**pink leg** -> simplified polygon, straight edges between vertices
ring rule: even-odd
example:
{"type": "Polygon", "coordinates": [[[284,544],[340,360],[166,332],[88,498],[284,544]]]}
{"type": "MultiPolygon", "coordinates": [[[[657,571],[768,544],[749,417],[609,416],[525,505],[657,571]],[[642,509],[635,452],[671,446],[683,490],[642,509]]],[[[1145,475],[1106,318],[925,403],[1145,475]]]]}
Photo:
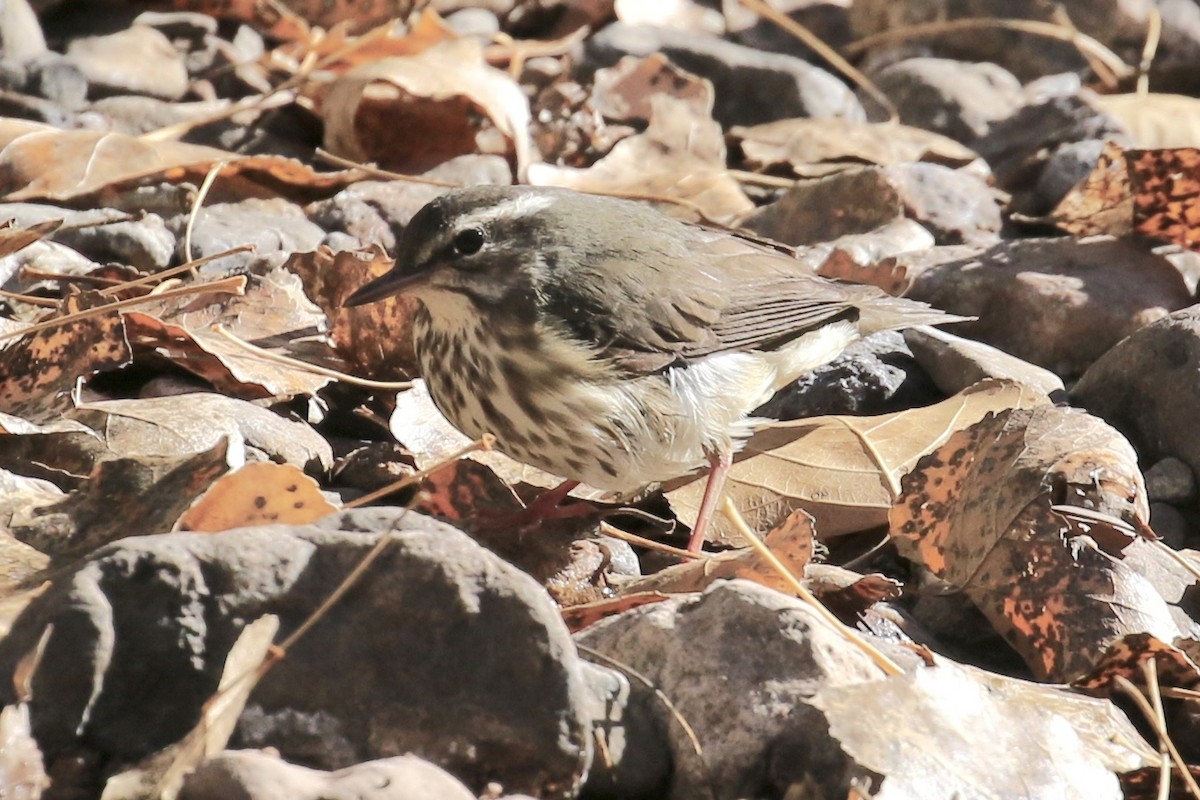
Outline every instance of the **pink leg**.
{"type": "Polygon", "coordinates": [[[705,542],[708,526],[721,498],[728,471],[732,463],[732,452],[723,450],[710,456],[711,467],[698,515],[689,540],[688,552],[700,552],[705,542]]]}

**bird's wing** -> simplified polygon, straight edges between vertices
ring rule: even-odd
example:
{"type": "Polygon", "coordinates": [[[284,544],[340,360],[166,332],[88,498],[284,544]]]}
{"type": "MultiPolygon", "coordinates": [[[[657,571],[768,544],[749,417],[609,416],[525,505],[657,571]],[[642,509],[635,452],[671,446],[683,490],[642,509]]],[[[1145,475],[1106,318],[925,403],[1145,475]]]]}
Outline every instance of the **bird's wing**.
{"type": "Polygon", "coordinates": [[[662,250],[650,248],[621,263],[597,258],[608,270],[587,280],[566,281],[549,290],[548,309],[566,327],[569,334],[595,348],[598,356],[629,372],[648,373],[723,351],[776,347],[834,318],[856,318],[858,303],[882,293],[873,288],[832,282],[812,275],[803,264],[777,250],[724,232],[688,227],[690,234],[681,244],[680,237],[663,237],[662,250]]]}

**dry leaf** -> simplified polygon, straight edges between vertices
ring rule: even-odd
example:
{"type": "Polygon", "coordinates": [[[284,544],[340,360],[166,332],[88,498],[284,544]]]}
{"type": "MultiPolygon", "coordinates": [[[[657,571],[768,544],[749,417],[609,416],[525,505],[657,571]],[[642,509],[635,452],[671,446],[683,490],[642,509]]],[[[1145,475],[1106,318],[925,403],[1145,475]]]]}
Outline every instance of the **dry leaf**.
{"type": "MultiPolygon", "coordinates": [[[[121,314],[115,310],[101,312],[89,317],[69,322],[8,341],[0,352],[0,410],[36,422],[48,422],[59,418],[72,407],[72,393],[78,383],[100,372],[113,370],[131,362],[131,354],[121,314]]],[[[54,315],[61,316],[91,309],[101,309],[113,300],[96,292],[82,292],[68,297],[54,315]]]]}
{"type": "Polygon", "coordinates": [[[179,182],[186,180],[199,184],[216,162],[228,162],[209,198],[267,197],[282,194],[309,200],[315,193],[328,194],[361,177],[355,172],[319,173],[295,160],[273,156],[243,156],[213,148],[173,141],[155,141],[113,132],[58,129],[44,124],[4,118],[0,123],[0,193],[9,201],[43,199],[81,201],[86,198],[102,198],[105,190],[115,191],[151,179],[179,182]]]}
{"type": "Polygon", "coordinates": [[[774,174],[784,173],[792,177],[816,177],[845,167],[848,161],[884,166],[925,161],[958,168],[975,163],[980,159],[974,152],[951,139],[929,131],[894,123],[867,123],[838,118],[786,119],[750,127],[734,126],[729,132],[731,143],[740,148],[749,169],[774,174]]]}
{"type": "Polygon", "coordinates": [[[1155,671],[1159,685],[1180,688],[1191,688],[1200,682],[1200,667],[1182,650],[1147,633],[1135,633],[1124,636],[1110,647],[1087,673],[1071,683],[1072,687],[1089,693],[1107,696],[1121,693],[1114,679],[1119,676],[1140,687],[1146,688],[1146,673],[1141,665],[1150,660],[1155,661],[1155,671]]]}
{"type": "Polygon", "coordinates": [[[310,341],[302,355],[295,352],[301,338],[324,330],[326,319],[319,309],[303,294],[300,278],[282,268],[263,276],[252,276],[243,295],[212,297],[198,305],[195,296],[148,302],[125,314],[126,329],[136,356],[150,354],[173,361],[177,366],[204,379],[216,389],[234,397],[287,399],[298,396],[311,396],[333,379],[289,364],[279,364],[246,350],[212,328],[218,324],[237,338],[269,352],[317,364],[331,356],[331,348],[310,341]]]}
{"type": "MultiPolygon", "coordinates": [[[[900,479],[920,458],[958,430],[977,421],[989,411],[1047,403],[1046,398],[1016,383],[985,381],[931,407],[873,417],[828,416],[771,424],[755,434],[736,458],[725,490],[755,530],[769,530],[799,507],[814,515],[818,537],[824,538],[885,525],[900,479]]],[[[706,477],[702,473],[670,482],[663,487],[678,517],[689,525],[695,520],[706,477]]],[[[710,539],[740,545],[723,519],[714,519],[710,539]]]]}
{"type": "Polygon", "coordinates": [[[1119,635],[1148,631],[1170,642],[1180,634],[1165,602],[1146,578],[1120,560],[1125,549],[1152,545],[1122,531],[1125,526],[1143,527],[1149,511],[1134,450],[1120,434],[1097,418],[1075,409],[1044,406],[999,412],[954,435],[936,451],[924,456],[906,478],[889,520],[898,551],[968,597],[1008,640],[1040,679],[1065,680],[1089,668],[1119,635]]]}
{"type": "Polygon", "coordinates": [[[1122,236],[1134,234],[1200,251],[1200,153],[1199,148],[1183,148],[1144,150],[1125,149],[1108,142],[1094,170],[1059,203],[1050,216],[1059,228],[1076,235],[1103,234],[1122,236]]]}
{"type": "MultiPolygon", "coordinates": [[[[672,593],[701,592],[715,580],[741,578],[755,582],[789,595],[794,594],[791,583],[778,572],[769,561],[751,547],[725,552],[709,558],[698,559],[669,567],[651,575],[626,581],[621,587],[621,594],[672,593]]],[[[793,577],[800,579],[812,557],[815,540],[812,517],[802,510],[796,510],[763,538],[764,543],[787,568],[793,577]]]]}
{"type": "Polygon", "coordinates": [[[390,271],[395,262],[376,244],[363,250],[334,252],[323,245],[315,252],[293,254],[283,267],[300,277],[307,295],[321,308],[332,324],[330,335],[337,349],[361,376],[377,380],[401,380],[411,377],[417,369],[410,318],[418,303],[413,298],[399,295],[363,306],[351,308],[343,307],[343,301],[358,287],[390,271]]]}
{"type": "Polygon", "coordinates": [[[309,523],[337,510],[321,493],[319,484],[294,466],[269,462],[253,462],[221,477],[181,516],[172,529],[209,532],[216,532],[241,527],[270,524],[300,525],[309,523]]]}
{"type": "Polygon", "coordinates": [[[491,153],[505,156],[516,162],[518,174],[523,174],[530,158],[529,103],[523,92],[508,75],[487,65],[479,45],[473,38],[446,42],[413,56],[385,58],[359,65],[331,83],[323,93],[322,114],[325,121],[325,145],[332,152],[359,161],[370,161],[392,170],[420,173],[461,154],[491,153]]]}
{"type": "Polygon", "coordinates": [[[817,273],[823,277],[855,283],[873,285],[893,296],[903,296],[913,283],[907,269],[893,257],[887,258],[864,265],[859,264],[847,251],[835,247],[817,269],[817,273]]]}
{"type": "Polygon", "coordinates": [[[1092,95],[1089,101],[1118,119],[1128,130],[1137,146],[1143,148],[1165,148],[1200,147],[1200,101],[1195,97],[1170,94],[1150,93],[1132,93],[1130,94],[1092,95]]]}
{"type": "MultiPolygon", "coordinates": [[[[688,103],[665,95],[651,97],[652,115],[646,132],[619,141],[606,156],[585,170],[536,164],[529,169],[529,182],[536,185],[561,186],[595,193],[669,196],[685,200],[700,208],[709,221],[730,223],[754,207],[727,171],[723,133],[710,114],[697,115],[688,103]]],[[[661,210],[694,219],[695,213],[666,203],[661,210]]]]}

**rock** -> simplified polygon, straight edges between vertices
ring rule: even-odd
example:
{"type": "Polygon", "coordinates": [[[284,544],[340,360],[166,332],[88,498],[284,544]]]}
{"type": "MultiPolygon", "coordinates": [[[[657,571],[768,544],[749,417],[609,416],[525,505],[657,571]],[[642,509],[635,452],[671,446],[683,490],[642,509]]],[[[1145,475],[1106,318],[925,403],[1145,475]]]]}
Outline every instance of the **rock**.
{"type": "Polygon", "coordinates": [[[968,145],[987,134],[993,123],[1008,116],[1024,104],[1021,83],[1008,71],[993,63],[957,61],[937,58],[910,58],[888,66],[871,77],[876,85],[894,104],[903,123],[937,132],[968,145]]]}
{"type": "Polygon", "coordinates": [[[1027,194],[1024,201],[1029,208],[1052,209],[1077,185],[1089,175],[1098,162],[1104,145],[1104,141],[1093,139],[1066,143],[1055,148],[1045,162],[1031,195],[1027,194]]]}
{"type": "Polygon", "coordinates": [[[1037,392],[1052,397],[1064,396],[1065,388],[1062,380],[1054,373],[1011,355],[997,348],[955,335],[944,330],[927,326],[903,330],[904,340],[919,364],[930,376],[939,389],[947,395],[952,395],[982,380],[989,379],[1010,380],[1025,384],[1037,392]]]}
{"type": "Polygon", "coordinates": [[[474,800],[476,795],[459,781],[436,766],[413,756],[400,756],[357,764],[334,772],[326,772],[288,763],[266,753],[251,751],[225,751],[205,760],[186,779],[178,796],[179,800],[474,800]]]}
{"type": "MultiPolygon", "coordinates": [[[[722,10],[729,23],[727,38],[749,47],[796,56],[810,62],[819,63],[823,57],[806,46],[792,34],[773,22],[751,12],[740,5],[725,5],[722,10]]],[[[849,5],[835,0],[775,0],[771,5],[799,23],[826,45],[838,50],[853,40],[849,19],[849,5]]]]}
{"type": "MultiPolygon", "coordinates": [[[[664,798],[780,796],[783,788],[803,773],[811,778],[814,798],[844,796],[848,787],[845,756],[829,745],[826,722],[808,702],[821,687],[865,682],[882,676],[870,659],[799,600],[746,581],[718,581],[701,595],[678,596],[598,622],[576,636],[581,643],[637,671],[673,702],[674,710],[693,727],[705,754],[701,760],[679,722],[665,706],[648,697],[643,701],[657,719],[657,728],[669,741],[674,767],[664,798]],[[781,758],[788,760],[787,784],[774,785],[773,765],[781,758]]],[[[650,694],[641,684],[634,684],[634,693],[650,694]]]]}
{"type": "Polygon", "coordinates": [[[175,238],[166,228],[164,220],[156,214],[148,213],[132,220],[123,212],[113,209],[98,208],[79,211],[37,203],[0,203],[0,220],[14,219],[16,226],[25,227],[52,220],[62,220],[64,226],[49,235],[49,239],[67,246],[95,262],[115,261],[141,269],[160,269],[169,266],[174,256],[175,238]]]}
{"type": "Polygon", "coordinates": [[[1033,239],[1002,242],[982,252],[971,252],[966,248],[946,248],[899,259],[915,279],[908,295],[955,314],[978,317],[978,321],[956,324],[955,333],[985,342],[1068,379],[1076,377],[1122,338],[1192,301],[1182,278],[1169,262],[1129,242],[1098,237],[1093,239],[1033,239]]]}
{"type": "Polygon", "coordinates": [[[615,23],[604,27],[585,43],[587,60],[599,67],[611,66],[628,54],[643,57],[659,51],[681,68],[712,81],[716,94],[713,116],[725,127],[738,124],[749,125],[792,117],[843,117],[855,120],[865,119],[865,113],[851,91],[833,75],[798,58],[775,53],[765,53],[712,36],[649,26],[637,26],[615,23]]]}
{"type": "MultiPolygon", "coordinates": [[[[390,250],[394,248],[404,228],[419,209],[433,199],[447,191],[447,187],[400,181],[361,181],[350,185],[331,198],[310,204],[305,210],[310,219],[327,231],[351,234],[361,245],[378,244],[390,250]]],[[[425,177],[466,185],[501,185],[511,183],[513,174],[503,157],[492,155],[469,155],[455,158],[429,171],[425,177]]]]}
{"type": "MultiPolygon", "coordinates": [[[[1063,96],[1055,95],[1040,103],[1023,106],[1010,116],[993,124],[987,135],[975,141],[972,146],[991,166],[998,187],[1013,193],[1012,209],[1037,217],[1047,213],[1054,207],[1038,190],[1040,176],[1059,149],[1075,143],[1096,140],[1110,140],[1126,146],[1134,145],[1124,124],[1092,102],[1093,95],[1084,90],[1076,94],[1063,96]]],[[[1062,157],[1067,160],[1078,157],[1078,153],[1068,153],[1062,157]]]]}
{"type": "Polygon", "coordinates": [[[653,707],[658,701],[618,669],[585,662],[584,677],[592,696],[590,707],[593,734],[604,743],[605,758],[595,758],[580,796],[588,800],[623,800],[627,798],[663,797],[672,770],[671,753],[657,726],[657,716],[653,707]]]}
{"type": "MultiPolygon", "coordinates": [[[[191,258],[208,256],[248,244],[255,245],[255,251],[221,259],[206,265],[208,272],[229,268],[234,263],[244,263],[278,252],[289,253],[314,251],[324,238],[324,231],[307,219],[299,207],[283,198],[261,199],[252,198],[233,203],[218,203],[201,207],[193,226],[191,240],[192,247],[191,258]]],[[[189,256],[182,252],[188,215],[182,214],[169,220],[169,226],[179,238],[179,260],[187,260],[189,256]]]]}
{"type": "Polygon", "coordinates": [[[899,332],[889,331],[876,334],[854,343],[834,360],[806,374],[779,392],[767,403],[754,412],[756,416],[786,420],[829,414],[869,415],[886,413],[928,404],[942,399],[941,394],[917,364],[899,332]]]}
{"type": "Polygon", "coordinates": [[[1185,515],[1173,505],[1165,502],[1152,502],[1150,506],[1150,523],[1153,530],[1164,543],[1171,548],[1177,551],[1195,547],[1197,543],[1193,527],[1185,515]]]}
{"type": "Polygon", "coordinates": [[[913,219],[931,232],[939,244],[994,241],[1001,225],[1000,212],[992,190],[978,177],[939,165],[918,163],[884,167],[871,166],[845,170],[824,178],[797,182],[778,201],[755,212],[744,221],[746,225],[761,235],[795,245],[812,245],[848,235],[866,233],[905,217],[913,219]],[[830,208],[840,209],[837,215],[828,214],[830,208]]]}
{"type": "Polygon", "coordinates": [[[1179,504],[1187,503],[1195,498],[1196,480],[1192,471],[1186,463],[1174,457],[1169,457],[1159,460],[1144,472],[1148,500],[1179,504]]]}
{"type": "Polygon", "coordinates": [[[1089,368],[1071,391],[1072,400],[1108,422],[1127,436],[1135,446],[1144,462],[1153,463],[1171,455],[1189,466],[1194,476],[1200,469],[1200,429],[1194,423],[1200,416],[1200,306],[1194,305],[1174,313],[1133,333],[1108,351],[1089,368]]]}
{"type": "Polygon", "coordinates": [[[189,80],[183,56],[162,32],[143,25],[133,25],[125,30],[102,36],[93,36],[75,39],[68,45],[67,55],[82,72],[93,86],[100,87],[110,93],[126,93],[147,94],[167,100],[178,100],[188,91],[189,80]]]}
{"type": "MultiPolygon", "coordinates": [[[[975,0],[965,3],[954,0],[856,0],[849,11],[855,38],[926,23],[951,23],[966,18],[1035,20],[1056,23],[1065,17],[1082,32],[1120,50],[1127,63],[1136,63],[1145,34],[1151,2],[1112,2],[1100,7],[1090,0],[1070,0],[1052,5],[1036,0],[975,0]]],[[[922,40],[933,55],[995,63],[1010,70],[1022,81],[1060,72],[1084,72],[1089,66],[1081,50],[1070,43],[991,25],[965,29],[940,31],[936,36],[922,40]]],[[[881,50],[889,46],[883,44],[874,49],[881,50]]]]}
{"type": "Polygon", "coordinates": [[[40,56],[47,52],[46,39],[36,13],[27,0],[6,0],[0,8],[0,57],[6,60],[22,61],[40,56]]]}
{"type": "Polygon", "coordinates": [[[46,53],[25,63],[27,71],[26,91],[49,100],[63,108],[72,111],[77,111],[83,108],[86,102],[88,87],[87,79],[79,68],[67,58],[55,53],[46,53]]]}
{"type": "Polygon", "coordinates": [[[586,690],[575,651],[557,609],[539,585],[450,527],[402,509],[376,508],[335,514],[309,526],[248,528],[214,535],[168,534],[131,538],[98,550],[26,609],[0,646],[0,668],[9,672],[50,624],[55,625],[33,683],[34,733],[50,759],[85,746],[109,759],[133,760],[177,740],[197,719],[201,706],[215,689],[228,650],[246,623],[266,613],[279,615],[283,635],[296,629],[386,534],[392,541],[353,589],[322,618],[255,689],[238,733],[242,746],[274,746],[285,758],[335,770],[360,761],[412,753],[437,763],[479,791],[490,781],[544,798],[573,796],[590,759],[586,690]]]}

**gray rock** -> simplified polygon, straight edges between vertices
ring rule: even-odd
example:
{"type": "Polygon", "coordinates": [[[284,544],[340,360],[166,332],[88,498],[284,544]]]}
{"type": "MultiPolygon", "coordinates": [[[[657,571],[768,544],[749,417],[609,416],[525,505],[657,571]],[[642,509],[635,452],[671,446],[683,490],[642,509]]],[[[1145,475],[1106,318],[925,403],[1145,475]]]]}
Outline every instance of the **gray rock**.
{"type": "MultiPolygon", "coordinates": [[[[578,635],[578,641],[640,672],[673,703],[674,710],[694,728],[704,755],[701,759],[680,723],[664,705],[649,698],[645,701],[657,718],[657,727],[669,741],[675,767],[663,798],[777,796],[790,784],[809,778],[816,796],[844,796],[854,774],[852,762],[829,740],[823,716],[808,703],[821,687],[863,682],[881,676],[870,660],[800,600],[741,580],[716,583],[701,595],[685,595],[642,607],[595,624],[578,635]]],[[[634,692],[649,691],[635,684],[634,692]]]]}
{"type": "Polygon", "coordinates": [[[134,25],[126,29],[112,34],[75,39],[67,46],[67,56],[82,72],[91,84],[110,92],[121,93],[147,94],[167,100],[178,100],[188,91],[189,81],[183,55],[162,32],[146,26],[134,25]]]}
{"type": "Polygon", "coordinates": [[[1173,457],[1168,457],[1155,462],[1144,474],[1148,500],[1179,504],[1188,502],[1194,499],[1196,490],[1196,479],[1190,467],[1182,461],[1173,457]]]}
{"type": "Polygon", "coordinates": [[[971,174],[935,164],[908,164],[886,167],[865,167],[845,170],[823,178],[798,182],[786,192],[780,200],[759,210],[745,221],[746,226],[765,236],[794,245],[812,245],[848,235],[867,233],[902,218],[913,219],[933,234],[938,244],[995,241],[1001,225],[1000,211],[993,192],[983,180],[971,174]],[[840,209],[837,215],[828,214],[830,208],[840,209]]]}
{"type": "Polygon", "coordinates": [[[459,781],[436,766],[413,756],[400,756],[357,764],[335,772],[326,772],[288,763],[266,753],[251,751],[226,751],[204,761],[186,779],[178,796],[179,800],[474,800],[476,795],[459,781]]]}
{"type": "MultiPolygon", "coordinates": [[[[243,746],[273,746],[284,756],[334,770],[350,764],[329,762],[349,748],[357,761],[414,753],[435,762],[480,791],[489,780],[542,797],[572,797],[590,760],[586,691],[576,653],[557,610],[540,586],[454,529],[405,510],[380,508],[336,514],[309,526],[248,528],[214,535],[170,534],[132,538],[100,549],[25,610],[0,646],[0,668],[11,670],[50,623],[54,628],[33,683],[34,732],[49,758],[85,746],[109,758],[133,760],[175,741],[197,720],[201,706],[215,689],[227,652],[244,625],[264,614],[278,614],[283,635],[295,630],[386,534],[393,540],[354,588],[300,640],[254,690],[252,727],[244,717],[239,734],[243,746]],[[307,738],[292,753],[292,743],[261,723],[285,717],[308,722],[307,738]],[[344,744],[330,748],[312,747],[324,736],[344,744]]],[[[0,700],[12,702],[7,685],[0,700]]]]}
{"type": "Polygon", "coordinates": [[[28,71],[26,90],[32,93],[50,100],[65,109],[77,111],[85,106],[88,88],[87,79],[79,68],[68,59],[56,53],[46,53],[27,62],[25,66],[28,71]]]}
{"type": "Polygon", "coordinates": [[[756,416],[786,420],[829,414],[869,415],[886,413],[928,404],[942,399],[942,395],[917,364],[899,332],[890,331],[876,334],[853,344],[834,360],[806,374],[779,392],[767,403],[755,412],[756,416]]]}
{"type": "MultiPolygon", "coordinates": [[[[245,263],[275,253],[309,252],[317,249],[324,236],[324,231],[307,219],[299,207],[281,198],[265,199],[252,198],[233,203],[218,203],[202,207],[192,230],[192,259],[207,256],[252,243],[256,250],[238,256],[220,259],[207,265],[208,270],[229,269],[234,263],[245,263]]],[[[177,235],[179,242],[179,258],[184,261],[188,256],[183,251],[188,214],[181,214],[169,220],[168,225],[177,235]]]]}
{"type": "Polygon", "coordinates": [[[925,369],[939,389],[948,395],[952,395],[982,380],[989,379],[1011,380],[1024,384],[1047,396],[1058,397],[1066,391],[1063,382],[1056,374],[986,344],[957,336],[947,331],[927,326],[921,326],[903,331],[904,340],[919,364],[925,369]]]}
{"type": "Polygon", "coordinates": [[[936,58],[910,58],[888,66],[871,77],[876,85],[893,103],[900,114],[900,122],[933,131],[967,144],[987,134],[992,124],[1016,111],[1024,102],[1020,82],[1009,72],[996,64],[985,62],[978,63],[936,58]]]}
{"type": "Polygon", "coordinates": [[[972,146],[991,165],[998,187],[1014,194],[1012,209],[1031,215],[1041,215],[1049,212],[1053,207],[1038,189],[1040,176],[1055,153],[1064,145],[1093,140],[1112,140],[1119,144],[1133,146],[1130,134],[1120,121],[1091,102],[1091,94],[1084,91],[1076,95],[1054,96],[1043,102],[1024,106],[1005,119],[993,124],[987,135],[975,141],[972,146]]]}
{"type": "Polygon", "coordinates": [[[1200,427],[1194,423],[1200,416],[1200,306],[1193,305],[1138,330],[1105,353],[1084,374],[1070,392],[1073,401],[1104,419],[1127,436],[1138,450],[1142,460],[1149,464],[1171,455],[1187,463],[1194,476],[1200,469],[1200,427]]]}
{"type": "Polygon", "coordinates": [[[125,212],[103,208],[78,211],[39,203],[2,203],[0,207],[0,220],[14,220],[17,226],[26,227],[53,219],[63,220],[63,225],[48,237],[50,241],[62,243],[95,262],[115,261],[141,269],[160,269],[169,265],[174,256],[175,237],[166,227],[164,220],[156,214],[147,213],[129,221],[125,212]]]}
{"type": "Polygon", "coordinates": [[[1190,295],[1178,271],[1164,259],[1126,241],[1103,238],[1084,240],[1062,238],[1007,241],[981,252],[955,246],[899,258],[915,278],[909,295],[952,313],[978,317],[978,321],[956,324],[954,333],[981,341],[1054,372],[1065,379],[1077,377],[1095,360],[1125,336],[1191,302],[1190,295]]]}
{"type": "Polygon", "coordinates": [[[792,117],[843,117],[857,121],[866,118],[862,106],[846,86],[830,73],[795,57],[774,53],[766,53],[712,36],[649,26],[637,26],[615,23],[603,28],[586,42],[586,58],[597,67],[611,66],[628,54],[643,57],[659,51],[684,69],[712,81],[717,96],[713,116],[724,126],[754,124],[792,117]]]}
{"type": "MultiPolygon", "coordinates": [[[[390,250],[395,246],[404,228],[419,209],[436,197],[446,192],[447,187],[402,181],[361,181],[347,187],[331,198],[310,204],[305,210],[312,221],[327,231],[348,234],[362,244],[378,244],[390,250]]],[[[455,158],[426,173],[425,177],[466,185],[507,184],[512,182],[511,169],[502,157],[491,155],[469,155],[455,158]]]]}

